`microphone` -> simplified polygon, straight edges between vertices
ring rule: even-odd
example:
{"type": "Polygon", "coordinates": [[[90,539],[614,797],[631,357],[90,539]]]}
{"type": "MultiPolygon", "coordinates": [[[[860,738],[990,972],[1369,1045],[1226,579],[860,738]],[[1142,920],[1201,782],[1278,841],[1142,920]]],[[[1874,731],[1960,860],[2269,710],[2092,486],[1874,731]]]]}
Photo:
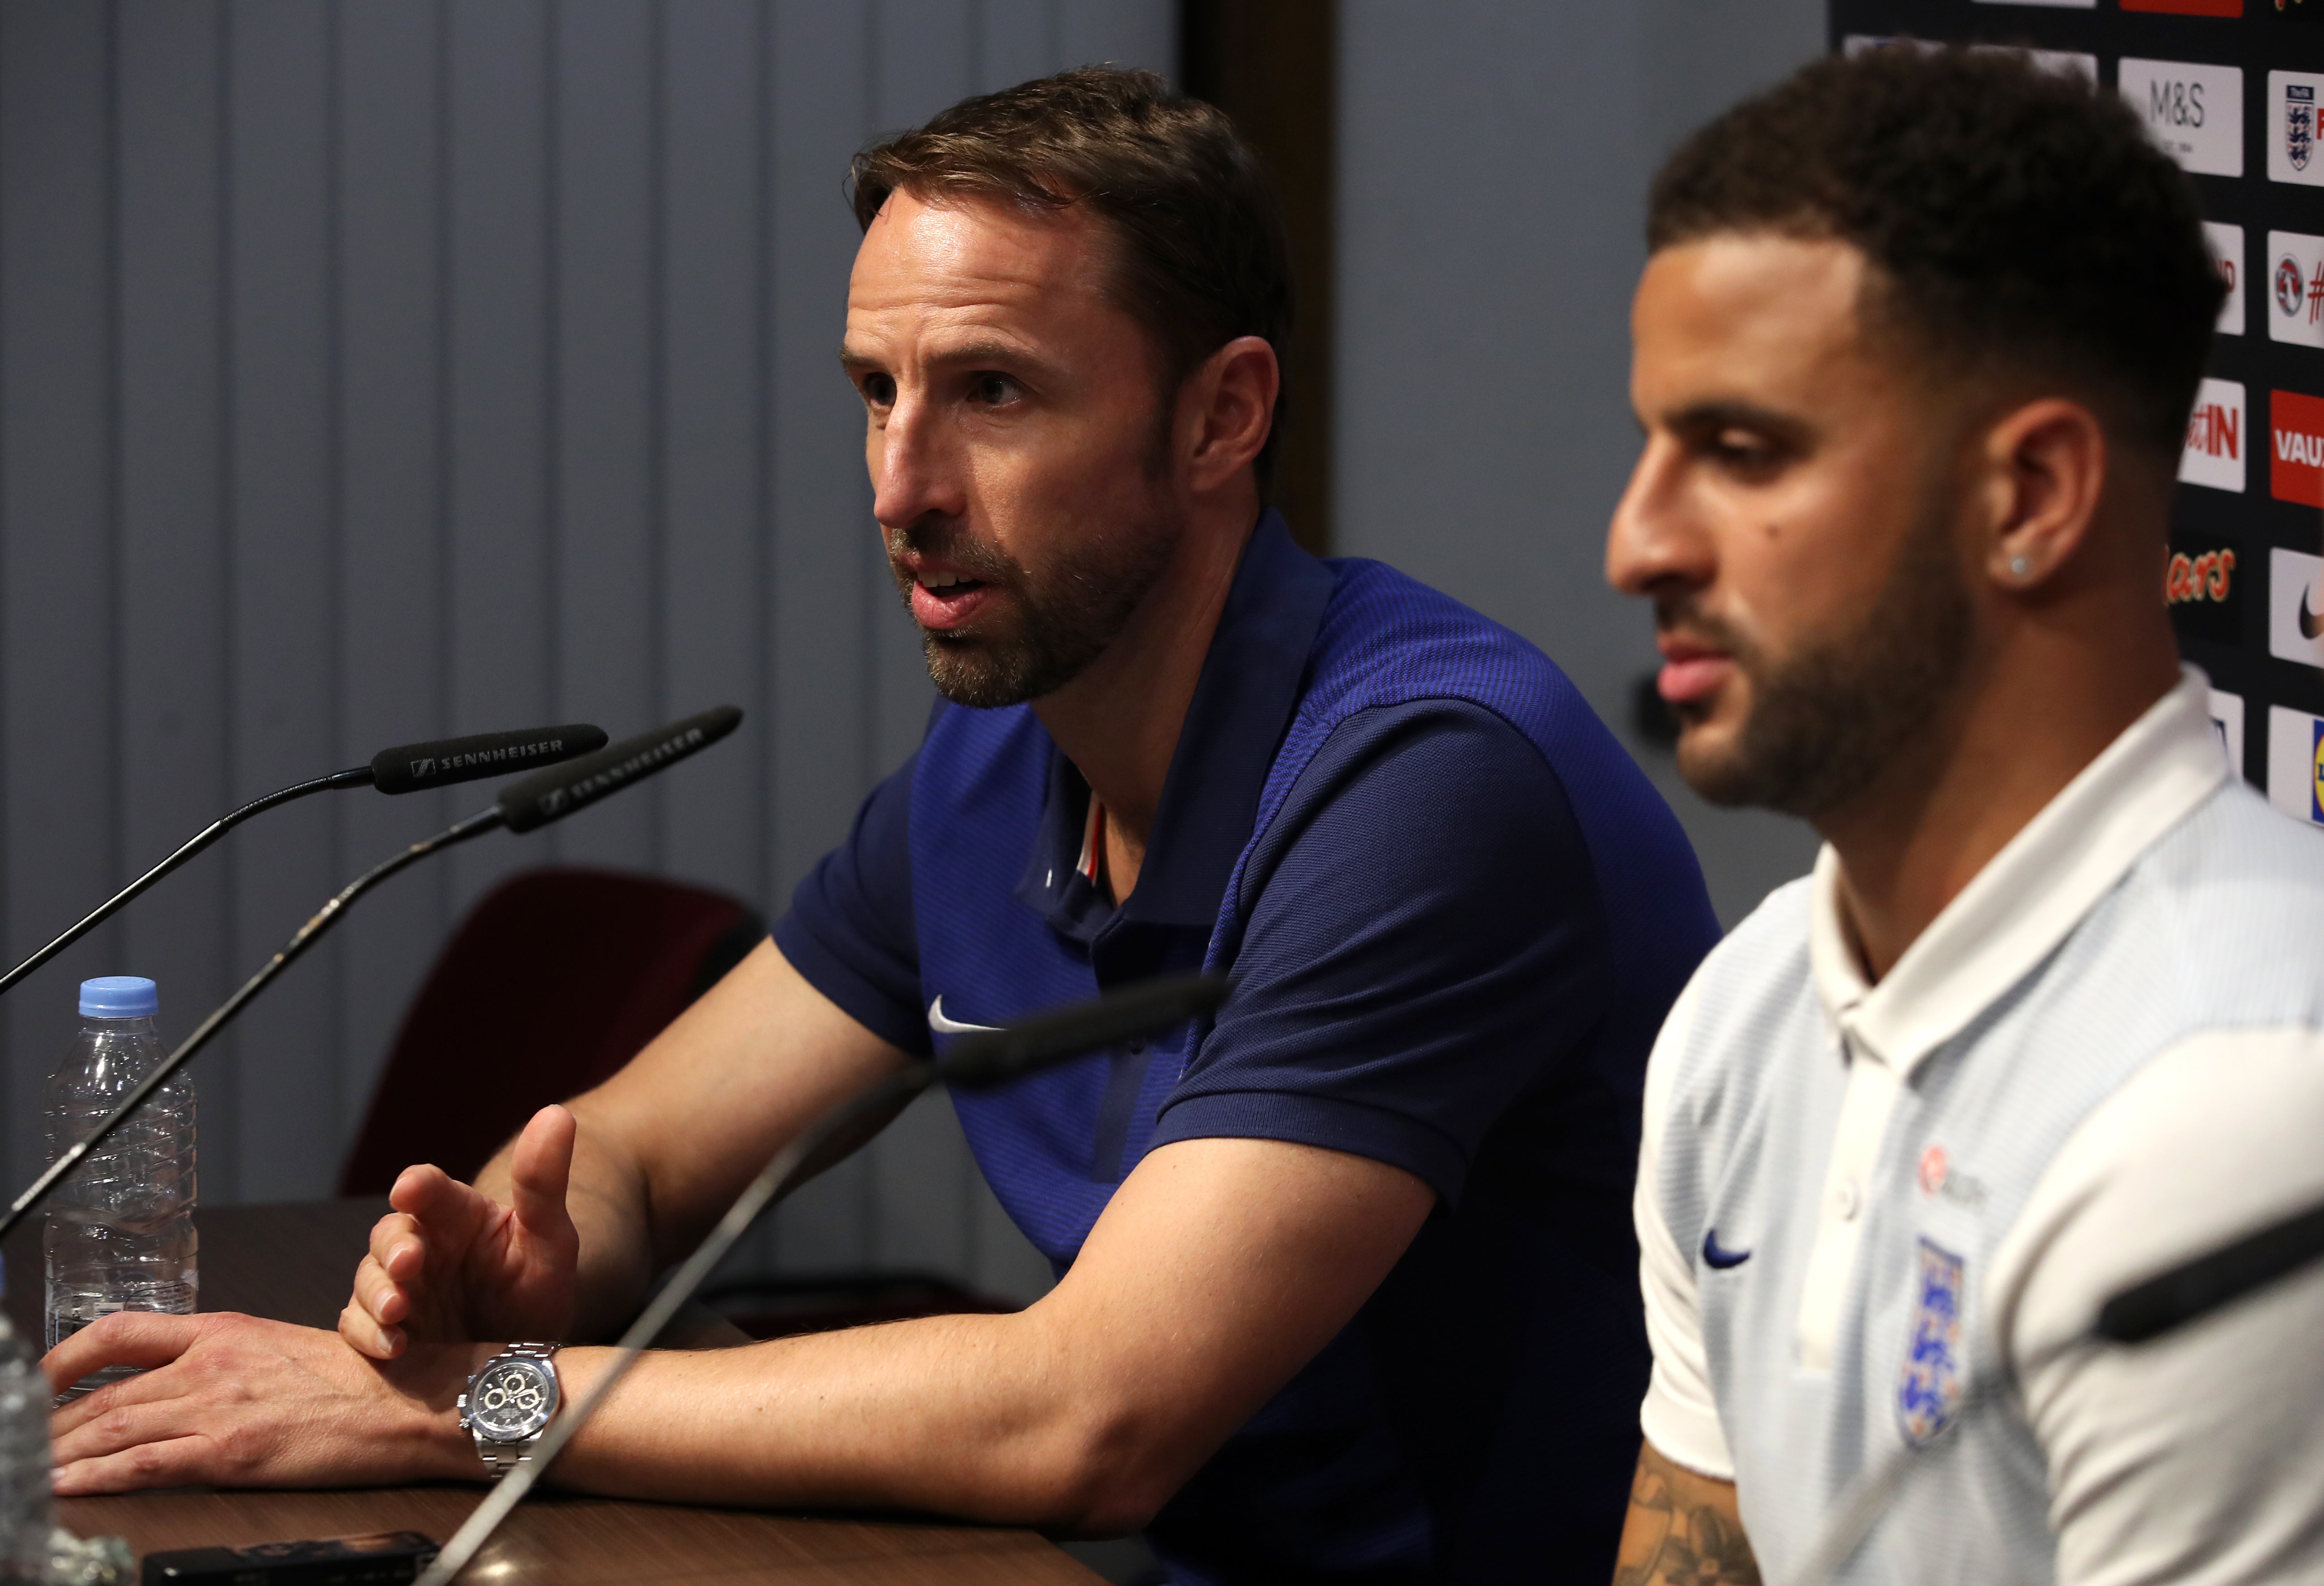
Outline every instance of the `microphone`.
{"type": "Polygon", "coordinates": [[[1150,980],[996,1030],[964,1037],[940,1059],[883,1079],[838,1104],[777,1154],[619,1339],[615,1359],[584,1399],[555,1422],[527,1459],[503,1476],[445,1546],[415,1586],[448,1586],[585,1425],[634,1361],[764,1210],[787,1194],[820,1166],[823,1149],[871,1117],[881,1117],[937,1082],[976,1090],[1002,1083],[1095,1049],[1161,1032],[1215,1010],[1231,991],[1231,981],[1217,974],[1189,974],[1150,980]]]}
{"type": "Polygon", "coordinates": [[[0,978],[1,996],[176,869],[208,848],[232,828],[262,812],[320,791],[371,785],[390,795],[446,786],[583,754],[604,745],[606,735],[599,727],[578,724],[520,732],[496,733],[395,747],[380,752],[370,763],[282,788],[245,805],[214,822],[76,924],[0,978]]]}
{"type": "Polygon", "coordinates": [[[395,747],[381,751],[369,763],[374,785],[383,794],[396,795],[450,785],[567,760],[603,748],[608,734],[594,724],[576,724],[522,731],[494,733],[395,747]]]}
{"type": "Polygon", "coordinates": [[[716,707],[537,773],[502,790],[495,805],[512,833],[522,834],[569,815],[709,746],[733,732],[743,717],[739,708],[728,705],[716,707]]]}
{"type": "MultiPolygon", "coordinates": [[[[0,1238],[4,1238],[55,1185],[134,1114],[276,977],[339,921],[355,900],[389,878],[422,859],[511,823],[499,802],[376,864],[328,900],[286,944],[132,1090],[97,1127],[46,1167],[0,1215],[0,1238]]],[[[613,770],[582,773],[592,789],[576,800],[569,794],[553,813],[540,816],[521,830],[533,829],[677,762],[733,730],[742,714],[733,707],[721,707],[596,753],[584,766],[613,756],[613,770]]],[[[410,746],[413,750],[450,749],[480,742],[473,739],[410,746]]],[[[491,774],[488,769],[452,768],[453,781],[491,774]]],[[[548,771],[514,785],[503,798],[533,785],[548,771]]],[[[338,774],[370,779],[373,768],[338,774]]],[[[326,778],[314,786],[364,784],[326,778]]],[[[528,734],[493,734],[494,740],[528,734]]],[[[549,729],[550,736],[574,729],[549,729]]]]}

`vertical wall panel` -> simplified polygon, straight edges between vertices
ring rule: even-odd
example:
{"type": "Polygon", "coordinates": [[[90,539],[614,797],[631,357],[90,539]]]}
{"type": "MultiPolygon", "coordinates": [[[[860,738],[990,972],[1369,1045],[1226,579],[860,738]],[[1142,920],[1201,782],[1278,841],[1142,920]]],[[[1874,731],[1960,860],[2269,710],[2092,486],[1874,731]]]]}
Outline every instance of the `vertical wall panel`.
{"type": "MultiPolygon", "coordinates": [[[[233,622],[222,507],[227,464],[222,282],[223,41],[219,6],[180,0],[124,0],[117,13],[117,350],[119,566],[116,584],[123,860],[139,869],[166,854],[229,803],[226,633],[233,622]]],[[[164,1035],[180,1036],[222,997],[229,971],[229,853],[213,850],[126,911],[119,972],[149,975],[160,982],[164,1035]]],[[[230,1200],[238,1190],[238,1032],[205,1056],[200,1072],[203,1188],[230,1200]]]]}
{"type": "MultiPolygon", "coordinates": [[[[212,1200],[327,1194],[402,1010],[457,913],[499,874],[555,857],[660,871],[733,890],[771,914],[920,734],[931,693],[882,558],[862,466],[862,410],[835,364],[857,234],[844,196],[848,157],[873,134],[1091,53],[1167,66],[1172,7],[1155,0],[437,0],[387,5],[336,0],[23,0],[0,8],[0,923],[21,953],[230,804],[410,740],[550,719],[595,719],[617,735],[717,701],[750,713],[734,742],[546,836],[489,840],[389,885],[203,1063],[205,1192],[212,1200]]],[[[171,1026],[185,1028],[346,876],[482,801],[484,788],[392,799],[364,791],[321,797],[234,837],[0,1009],[5,1063],[0,1162],[19,1176],[36,1165],[36,1086],[71,1029],[71,981],[121,967],[157,973],[171,1026]]],[[[934,1268],[1028,1296],[1047,1276],[981,1185],[945,1101],[933,1097],[786,1211],[754,1255],[795,1268],[881,1262],[934,1268]]]]}
{"type": "MultiPolygon", "coordinates": [[[[239,799],[309,778],[337,763],[337,538],[331,487],[328,185],[332,11],[303,0],[233,0],[228,21],[226,205],[227,239],[228,522],[231,797],[239,799]]],[[[292,1199],[335,1176],[339,1152],[336,1130],[273,1129],[285,1116],[331,1120],[340,1115],[342,1076],[335,1056],[338,944],[332,941],[291,970],[238,1027],[240,1139],[266,1144],[244,1154],[238,1188],[244,1199],[292,1199]]],[[[232,858],[232,975],[244,974],[265,960],[340,882],[335,812],[321,797],[286,808],[235,846],[232,858]]]]}
{"type": "MultiPolygon", "coordinates": [[[[11,963],[78,917],[120,872],[115,721],[112,333],[112,22],[109,7],[75,0],[0,6],[0,792],[5,792],[0,892],[11,963]]],[[[115,964],[121,932],[108,927],[16,989],[0,1007],[7,1082],[0,1095],[0,1156],[11,1185],[27,1179],[41,1163],[38,1089],[74,1028],[73,984],[115,964]]]]}
{"type": "Polygon", "coordinates": [[[748,889],[761,871],[767,834],[759,765],[766,717],[756,685],[763,624],[761,551],[766,539],[760,452],[761,339],[755,333],[761,274],[760,17],[754,0],[692,0],[666,9],[663,43],[660,309],[659,539],[664,549],[664,714],[678,715],[733,702],[748,713],[737,740],[664,785],[662,861],[670,872],[728,890],[748,889]]]}
{"type": "MultiPolygon", "coordinates": [[[[872,523],[862,460],[862,411],[835,365],[855,234],[843,191],[847,161],[868,128],[872,7],[862,0],[771,0],[771,392],[767,444],[775,535],[770,549],[769,740],[773,761],[769,814],[775,834],[770,899],[776,906],[845,825],[862,790],[882,772],[870,749],[871,701],[862,622],[871,570],[863,548],[872,523]]],[[[798,1268],[855,1264],[868,1250],[871,1218],[869,1180],[860,1157],[825,1174],[774,1215],[775,1236],[786,1264],[798,1268]]]]}
{"type": "MultiPolygon", "coordinates": [[[[509,0],[504,4],[459,4],[451,7],[447,88],[448,492],[451,730],[479,733],[545,721],[558,659],[551,622],[558,580],[548,521],[548,483],[552,465],[547,330],[552,312],[548,238],[550,15],[545,0],[509,0]]],[[[455,904],[465,908],[494,881],[518,869],[554,859],[555,832],[475,843],[452,853],[455,904]]]]}
{"type": "MultiPolygon", "coordinates": [[[[340,736],[334,762],[358,763],[386,745],[437,735],[450,726],[446,531],[443,276],[444,56],[449,43],[440,5],[337,5],[337,128],[330,233],[337,265],[333,348],[340,632],[337,670],[340,736]]],[[[448,868],[438,864],[407,873],[372,896],[339,931],[343,994],[337,1035],[344,1080],[337,1134],[343,1142],[357,1127],[394,1027],[448,923],[448,868]]],[[[368,864],[453,818],[450,794],[424,792],[394,799],[359,790],[332,798],[347,868],[368,864]]]]}
{"type": "MultiPolygon", "coordinates": [[[[555,290],[554,404],[558,661],[556,718],[595,722],[618,739],[645,730],[661,716],[658,614],[661,560],[653,521],[656,470],[654,320],[656,49],[657,6],[634,0],[578,0],[555,14],[556,90],[552,226],[555,290]]],[[[656,788],[611,802],[558,831],[565,855],[576,861],[641,869],[654,864],[656,788]]]]}

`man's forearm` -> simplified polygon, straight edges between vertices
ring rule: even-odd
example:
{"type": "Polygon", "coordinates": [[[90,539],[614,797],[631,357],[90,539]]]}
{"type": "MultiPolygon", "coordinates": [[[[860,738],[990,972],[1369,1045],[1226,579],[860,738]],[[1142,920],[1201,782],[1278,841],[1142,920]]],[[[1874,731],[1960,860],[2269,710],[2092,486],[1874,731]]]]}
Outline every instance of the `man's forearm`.
{"type": "MultiPolygon", "coordinates": [[[[1125,1531],[1142,1524],[1183,1474],[1141,1444],[1136,1419],[1106,1387],[1073,1368],[1038,1314],[938,1317],[699,1353],[653,1352],[641,1359],[558,1465],[560,1484],[621,1496],[697,1502],[908,1508],[1068,1530],[1125,1531]]],[[[613,1358],[610,1349],[568,1349],[558,1356],[570,1404],[583,1397],[613,1358]]]]}
{"type": "Polygon", "coordinates": [[[1613,1580],[1618,1586],[1757,1586],[1761,1576],[1741,1524],[1734,1483],[1702,1476],[1665,1458],[1650,1443],[1642,1444],[1613,1580]]]}

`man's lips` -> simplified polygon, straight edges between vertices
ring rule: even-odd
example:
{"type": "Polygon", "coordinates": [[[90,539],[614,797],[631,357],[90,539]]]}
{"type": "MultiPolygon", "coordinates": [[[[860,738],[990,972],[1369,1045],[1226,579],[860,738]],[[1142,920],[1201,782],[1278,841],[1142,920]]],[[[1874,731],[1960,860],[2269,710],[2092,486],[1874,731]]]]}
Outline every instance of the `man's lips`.
{"type": "Polygon", "coordinates": [[[909,593],[910,610],[917,622],[926,631],[943,632],[966,625],[992,596],[992,585],[951,574],[922,570],[917,573],[909,593]],[[927,581],[936,577],[958,578],[955,582],[936,586],[927,581]]]}
{"type": "Polygon", "coordinates": [[[1735,663],[1729,654],[1690,643],[1665,640],[1660,646],[1665,661],[1656,678],[1658,694],[1667,702],[1675,705],[1702,700],[1716,691],[1734,670],[1735,663]]]}

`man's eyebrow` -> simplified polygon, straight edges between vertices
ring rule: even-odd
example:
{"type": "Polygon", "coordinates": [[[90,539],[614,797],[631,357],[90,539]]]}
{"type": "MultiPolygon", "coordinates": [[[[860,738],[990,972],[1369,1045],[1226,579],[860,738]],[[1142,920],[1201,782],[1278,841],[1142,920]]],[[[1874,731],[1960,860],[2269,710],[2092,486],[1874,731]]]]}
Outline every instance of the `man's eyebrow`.
{"type": "Polygon", "coordinates": [[[1800,418],[1739,399],[1716,399],[1690,404],[1665,413],[1661,421],[1670,429],[1697,432],[1731,427],[1757,429],[1797,438],[1809,433],[1811,427],[1800,418]]]}

